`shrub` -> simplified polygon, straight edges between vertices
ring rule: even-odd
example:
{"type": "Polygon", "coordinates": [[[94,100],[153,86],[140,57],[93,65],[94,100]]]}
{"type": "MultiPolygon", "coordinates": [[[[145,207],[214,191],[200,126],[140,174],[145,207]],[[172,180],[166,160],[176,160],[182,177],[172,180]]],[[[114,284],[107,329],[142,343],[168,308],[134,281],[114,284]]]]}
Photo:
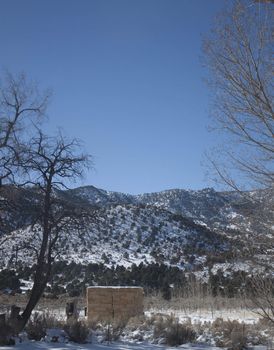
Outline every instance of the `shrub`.
{"type": "Polygon", "coordinates": [[[118,327],[113,326],[115,325],[109,324],[108,324],[105,329],[104,334],[104,341],[105,341],[109,343],[113,341],[115,341],[119,340],[121,333],[121,329],[118,327]]]}
{"type": "Polygon", "coordinates": [[[102,329],[103,341],[110,343],[109,342],[120,340],[119,339],[123,332],[127,324],[128,320],[129,319],[119,318],[121,319],[116,319],[109,322],[104,322],[99,325],[103,328],[102,329]]]}
{"type": "MultiPolygon", "coordinates": [[[[131,330],[136,330],[137,328],[141,328],[147,330],[145,329],[150,329],[152,328],[148,326],[148,321],[151,318],[149,318],[144,315],[137,315],[139,316],[134,316],[130,318],[129,319],[126,325],[127,328],[131,330]]],[[[151,325],[151,321],[150,320],[150,325],[151,325]]]]}
{"type": "Polygon", "coordinates": [[[231,333],[231,346],[232,350],[240,350],[245,348],[247,344],[247,338],[243,328],[241,329],[233,329],[231,333]]]}
{"type": "Polygon", "coordinates": [[[0,321],[0,346],[10,345],[14,345],[15,343],[14,339],[12,338],[13,332],[13,328],[5,322],[5,318],[2,318],[0,321]]]}
{"type": "Polygon", "coordinates": [[[61,320],[56,318],[56,316],[47,312],[43,314],[45,324],[48,329],[51,328],[62,328],[64,323],[65,322],[61,320]]]}
{"type": "Polygon", "coordinates": [[[171,346],[175,346],[183,344],[194,341],[196,337],[196,333],[188,326],[183,324],[177,323],[173,323],[168,329],[166,334],[166,338],[167,344],[171,346]]]}
{"type": "Polygon", "coordinates": [[[46,313],[42,313],[34,312],[32,316],[28,322],[26,327],[25,328],[26,331],[29,339],[38,341],[45,337],[48,328],[59,328],[63,326],[63,322],[59,320],[53,315],[47,312],[46,313]]]}
{"type": "Polygon", "coordinates": [[[45,316],[36,312],[35,312],[31,318],[28,322],[26,327],[25,329],[27,333],[29,339],[38,341],[42,339],[42,338],[46,336],[47,324],[45,316]]]}
{"type": "Polygon", "coordinates": [[[87,339],[89,335],[89,330],[87,326],[84,322],[79,321],[75,321],[73,322],[67,323],[64,328],[64,329],[68,336],[70,341],[72,341],[76,343],[82,343],[82,344],[87,342],[87,339]]]}
{"type": "Polygon", "coordinates": [[[245,325],[240,323],[236,320],[230,321],[231,320],[225,321],[219,317],[213,322],[212,327],[213,332],[214,336],[218,339],[216,345],[222,347],[228,347],[233,350],[240,350],[245,348],[247,344],[247,339],[245,325]]]}
{"type": "Polygon", "coordinates": [[[178,319],[173,316],[169,316],[167,317],[159,317],[154,326],[154,338],[163,338],[166,344],[171,346],[175,346],[187,343],[192,342],[196,339],[196,332],[192,329],[190,325],[179,323],[178,319]]]}

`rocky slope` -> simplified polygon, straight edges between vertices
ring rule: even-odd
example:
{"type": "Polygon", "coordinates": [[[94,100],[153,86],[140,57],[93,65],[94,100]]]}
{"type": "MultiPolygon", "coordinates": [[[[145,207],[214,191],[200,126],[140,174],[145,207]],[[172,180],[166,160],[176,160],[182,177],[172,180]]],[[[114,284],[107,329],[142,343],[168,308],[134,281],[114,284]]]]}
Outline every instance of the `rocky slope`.
{"type": "MultiPolygon", "coordinates": [[[[88,209],[91,214],[80,228],[73,227],[62,233],[62,237],[59,243],[59,260],[80,262],[84,264],[91,262],[103,262],[109,266],[116,265],[129,266],[133,263],[143,263],[156,262],[174,265],[182,269],[196,269],[201,268],[211,263],[212,259],[216,262],[229,263],[237,256],[239,263],[248,263],[251,267],[251,260],[262,263],[273,258],[274,253],[273,246],[274,241],[272,216],[273,194],[268,191],[249,192],[244,198],[235,192],[217,192],[212,189],[205,189],[200,191],[172,190],[135,196],[121,193],[104,191],[91,186],[87,186],[55,194],[76,206],[83,206],[88,209]]],[[[40,237],[39,228],[34,230],[29,225],[33,218],[32,214],[39,202],[39,197],[31,188],[17,194],[17,201],[20,200],[21,209],[14,214],[6,215],[6,234],[2,235],[2,239],[6,239],[8,230],[9,240],[0,245],[0,261],[2,266],[7,265],[13,266],[21,262],[32,265],[35,251],[35,247],[39,246],[40,237]]]]}

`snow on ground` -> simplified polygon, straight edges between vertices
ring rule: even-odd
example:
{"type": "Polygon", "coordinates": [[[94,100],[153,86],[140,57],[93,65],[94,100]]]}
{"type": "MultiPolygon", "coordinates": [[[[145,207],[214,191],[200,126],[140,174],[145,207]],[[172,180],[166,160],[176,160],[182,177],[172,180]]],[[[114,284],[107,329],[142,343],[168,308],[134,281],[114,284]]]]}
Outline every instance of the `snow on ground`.
{"type": "MultiPolygon", "coordinates": [[[[0,347],[1,350],[10,350],[14,349],[23,350],[45,350],[43,349],[52,350],[113,350],[170,350],[174,350],[174,347],[167,347],[160,345],[155,345],[146,343],[144,344],[126,344],[122,343],[108,344],[81,344],[69,343],[65,344],[55,343],[47,343],[42,341],[40,342],[26,342],[12,346],[6,346],[0,347]]],[[[204,345],[189,344],[185,344],[178,347],[178,348],[186,350],[216,350],[221,348],[212,347],[204,345]]],[[[262,350],[266,350],[266,348],[262,348],[262,350]]],[[[255,350],[261,350],[260,348],[255,350]]]]}
{"type": "MultiPolygon", "coordinates": [[[[215,310],[214,304],[212,310],[208,309],[203,309],[199,308],[195,311],[187,309],[186,310],[180,309],[162,307],[164,308],[151,308],[147,311],[145,311],[145,315],[148,316],[159,314],[164,315],[172,315],[178,318],[182,322],[190,321],[194,324],[201,323],[210,322],[210,323],[214,321],[218,318],[222,318],[224,320],[236,320],[243,323],[248,324],[256,324],[259,320],[259,315],[252,311],[247,309],[241,308],[236,308],[215,310]]],[[[63,308],[54,308],[56,309],[41,308],[37,307],[36,311],[41,312],[45,312],[49,315],[54,317],[59,320],[66,320],[65,309],[63,308]]],[[[84,312],[84,308],[78,310],[80,320],[85,320],[86,318],[84,312]]]]}
{"type": "MultiPolygon", "coordinates": [[[[224,320],[236,320],[243,323],[248,324],[256,324],[259,320],[259,316],[251,311],[245,309],[217,310],[213,310],[211,311],[207,309],[198,309],[197,311],[168,309],[165,308],[161,309],[160,308],[154,309],[153,308],[148,311],[144,311],[146,316],[150,316],[154,314],[168,315],[172,315],[178,318],[180,322],[185,322],[190,320],[193,324],[209,322],[214,322],[217,318],[221,318],[224,320]]],[[[65,310],[63,308],[61,309],[50,310],[46,309],[37,309],[39,312],[46,311],[50,315],[54,316],[58,320],[66,320],[65,310]]],[[[85,320],[84,310],[79,310],[79,316],[80,320],[85,320]]]]}
{"type": "MultiPolygon", "coordinates": [[[[21,338],[24,341],[13,346],[0,346],[0,350],[172,350],[176,348],[168,346],[148,343],[146,338],[141,341],[136,340],[126,335],[123,342],[119,341],[111,343],[103,342],[103,344],[97,334],[91,336],[92,343],[80,344],[69,342],[64,338],[60,337],[61,341],[58,343],[51,342],[50,334],[53,335],[55,330],[59,336],[60,330],[56,329],[48,330],[48,334],[43,341],[28,341],[26,335],[21,338]]],[[[162,310],[156,309],[145,312],[147,316],[154,314],[166,314],[172,314],[177,317],[182,322],[191,320],[192,324],[199,323],[211,322],[220,317],[226,320],[228,319],[233,320],[235,319],[245,323],[254,324],[259,320],[255,315],[248,311],[239,309],[231,310],[214,310],[212,313],[208,310],[201,310],[184,313],[182,310],[166,309],[162,310]]],[[[220,348],[204,344],[185,344],[177,347],[180,349],[185,350],[222,350],[220,348]]],[[[262,346],[254,346],[252,347],[248,347],[247,350],[265,350],[272,349],[272,347],[262,346]]],[[[80,314],[80,319],[84,319],[85,317],[83,313],[80,314]]],[[[59,318],[63,318],[65,316],[59,312],[59,318]]]]}
{"type": "Polygon", "coordinates": [[[162,309],[164,310],[158,309],[152,309],[144,314],[148,316],[154,314],[158,314],[173,315],[178,318],[182,322],[190,320],[194,324],[199,323],[212,322],[218,318],[222,318],[224,320],[236,320],[243,323],[248,324],[254,324],[258,322],[259,316],[252,312],[244,309],[219,310],[204,310],[200,309],[196,311],[168,309],[162,309]]]}
{"type": "MultiPolygon", "coordinates": [[[[57,350],[174,350],[174,347],[168,347],[161,345],[157,345],[145,343],[141,344],[118,343],[112,344],[81,344],[69,343],[65,344],[55,343],[49,343],[40,341],[42,342],[26,342],[12,346],[6,346],[0,347],[1,350],[57,350]]],[[[178,347],[177,348],[185,350],[220,350],[220,348],[205,345],[193,344],[185,344],[178,347]]],[[[254,346],[249,350],[267,350],[267,346],[254,346]]]]}

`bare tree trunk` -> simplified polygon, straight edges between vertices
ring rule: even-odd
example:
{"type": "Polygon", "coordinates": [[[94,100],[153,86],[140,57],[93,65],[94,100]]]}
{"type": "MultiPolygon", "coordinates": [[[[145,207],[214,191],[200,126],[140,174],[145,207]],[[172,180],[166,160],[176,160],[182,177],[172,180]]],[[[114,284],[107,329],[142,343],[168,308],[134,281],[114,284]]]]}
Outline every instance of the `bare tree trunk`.
{"type": "Polygon", "coordinates": [[[41,282],[35,282],[33,286],[29,300],[19,320],[17,327],[17,329],[19,332],[23,330],[28,321],[30,317],[32,312],[38,303],[43,294],[45,288],[47,283],[47,281],[43,281],[41,282]]]}
{"type": "MultiPolygon", "coordinates": [[[[84,155],[75,155],[74,152],[79,146],[76,140],[66,143],[60,134],[60,138],[49,138],[39,131],[38,137],[33,140],[32,148],[30,149],[29,160],[27,166],[27,172],[30,168],[31,176],[36,173],[39,180],[43,178],[43,184],[38,186],[43,196],[43,204],[38,209],[39,213],[39,224],[42,229],[42,239],[36,262],[36,268],[34,276],[34,281],[29,300],[23,312],[18,319],[16,326],[17,331],[21,331],[25,326],[31,316],[31,314],[42,296],[50,277],[52,270],[52,264],[54,260],[53,252],[58,242],[60,232],[65,229],[66,225],[72,223],[77,215],[83,216],[76,212],[73,208],[67,207],[67,203],[54,197],[54,190],[66,185],[63,184],[64,178],[71,179],[82,175],[82,168],[88,165],[88,156],[84,155]]],[[[37,184],[36,180],[31,183],[37,184]]]]}

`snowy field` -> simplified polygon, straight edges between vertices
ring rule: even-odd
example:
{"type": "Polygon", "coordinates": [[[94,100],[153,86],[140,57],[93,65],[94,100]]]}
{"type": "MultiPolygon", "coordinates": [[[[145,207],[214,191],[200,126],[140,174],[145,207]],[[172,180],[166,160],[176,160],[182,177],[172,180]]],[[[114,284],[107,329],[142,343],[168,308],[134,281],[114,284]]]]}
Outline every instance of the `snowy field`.
{"type": "MultiPolygon", "coordinates": [[[[141,344],[143,345],[137,344],[111,344],[107,345],[97,344],[85,344],[81,345],[72,343],[66,344],[57,344],[51,343],[51,344],[43,342],[33,342],[31,343],[27,343],[17,344],[16,346],[12,346],[0,347],[1,350],[17,349],[26,350],[46,349],[65,350],[90,350],[88,349],[95,350],[112,350],[110,349],[121,350],[134,349],[143,350],[147,349],[148,350],[152,350],[163,349],[162,346],[157,345],[141,344]]],[[[199,349],[205,350],[205,347],[199,349]]],[[[164,348],[165,350],[169,348],[164,348]]],[[[197,350],[200,348],[195,348],[197,350]]]]}
{"type": "MultiPolygon", "coordinates": [[[[81,345],[72,343],[64,344],[58,344],[42,342],[28,342],[26,343],[18,344],[14,346],[8,346],[0,347],[1,350],[10,350],[14,349],[21,350],[45,350],[43,349],[52,350],[174,350],[174,347],[168,347],[160,345],[147,344],[124,344],[118,343],[105,345],[99,344],[85,344],[81,345]]],[[[176,348],[188,350],[219,350],[222,348],[213,347],[205,345],[189,344],[185,344],[176,348]]],[[[261,350],[268,350],[266,346],[257,346],[248,349],[261,350]]]]}
{"type": "MultiPolygon", "coordinates": [[[[154,315],[172,315],[179,319],[180,322],[184,322],[191,321],[191,323],[195,324],[199,323],[212,322],[218,318],[221,318],[225,320],[236,320],[243,323],[248,324],[256,324],[259,320],[259,316],[254,312],[250,310],[242,308],[235,308],[219,310],[213,309],[214,310],[204,309],[197,309],[196,311],[188,309],[185,310],[172,308],[162,307],[164,308],[156,307],[158,308],[152,307],[148,310],[144,312],[147,317],[154,315]]],[[[41,312],[45,312],[59,320],[65,320],[66,318],[65,311],[64,307],[51,309],[42,307],[40,309],[39,306],[36,310],[41,312]]],[[[86,320],[83,308],[79,309],[79,320],[86,320]]]]}
{"type": "Polygon", "coordinates": [[[221,318],[225,320],[232,320],[230,321],[236,320],[243,323],[248,324],[256,324],[259,319],[258,315],[248,310],[244,309],[217,310],[212,310],[214,311],[204,309],[204,310],[200,309],[196,311],[189,310],[183,311],[184,310],[166,309],[152,309],[144,314],[148,315],[146,316],[151,316],[153,314],[157,314],[174,315],[181,322],[191,321],[191,323],[195,324],[199,323],[212,322],[218,318],[221,318]]]}
{"type": "MultiPolygon", "coordinates": [[[[196,311],[190,310],[182,311],[184,310],[177,310],[172,308],[168,309],[165,308],[161,309],[158,308],[156,309],[153,308],[148,311],[145,311],[145,315],[149,317],[153,315],[172,315],[179,319],[180,322],[184,322],[191,321],[192,324],[202,323],[208,322],[212,322],[218,318],[221,318],[225,320],[236,320],[242,323],[249,324],[255,324],[259,321],[259,316],[251,311],[244,309],[217,310],[212,311],[207,309],[201,310],[201,309],[196,311]]],[[[64,309],[59,309],[52,311],[46,310],[49,314],[55,317],[60,320],[65,320],[66,317],[64,309]]],[[[82,309],[79,315],[80,320],[87,320],[82,309]]]]}
{"type": "MultiPolygon", "coordinates": [[[[22,343],[17,340],[17,344],[13,346],[0,346],[0,350],[36,350],[41,350],[45,349],[54,350],[171,350],[176,348],[163,344],[159,338],[153,336],[153,329],[154,325],[149,324],[148,328],[142,329],[143,322],[140,326],[138,323],[125,329],[118,340],[107,343],[105,337],[105,329],[101,328],[97,331],[91,331],[88,344],[77,344],[72,342],[68,342],[68,338],[63,336],[65,332],[60,328],[48,329],[46,337],[41,341],[29,341],[26,334],[21,337],[22,343]],[[59,335],[59,343],[52,342],[52,335],[59,335]]],[[[259,316],[249,310],[243,308],[217,309],[212,307],[212,309],[182,309],[182,304],[176,309],[175,305],[168,307],[165,305],[161,307],[155,305],[147,309],[144,320],[147,320],[166,315],[171,315],[179,320],[179,322],[186,324],[191,324],[194,330],[203,329],[202,333],[198,334],[195,344],[185,344],[177,347],[180,349],[189,350],[226,350],[226,348],[220,348],[212,345],[219,344],[215,342],[212,334],[207,332],[210,328],[212,323],[217,319],[221,319],[228,321],[236,320],[240,323],[244,323],[248,327],[257,327],[259,320],[259,316]]],[[[66,320],[64,307],[54,307],[50,310],[47,304],[36,309],[39,313],[44,314],[44,313],[58,321],[64,321],[66,320]]],[[[248,342],[249,346],[246,350],[274,350],[274,342],[273,331],[271,334],[263,329],[261,333],[267,334],[267,341],[268,345],[259,345],[251,347],[252,342],[248,342]]],[[[80,307],[79,320],[86,321],[83,308],[80,307]]],[[[267,344],[265,342],[259,344],[267,344]]]]}

